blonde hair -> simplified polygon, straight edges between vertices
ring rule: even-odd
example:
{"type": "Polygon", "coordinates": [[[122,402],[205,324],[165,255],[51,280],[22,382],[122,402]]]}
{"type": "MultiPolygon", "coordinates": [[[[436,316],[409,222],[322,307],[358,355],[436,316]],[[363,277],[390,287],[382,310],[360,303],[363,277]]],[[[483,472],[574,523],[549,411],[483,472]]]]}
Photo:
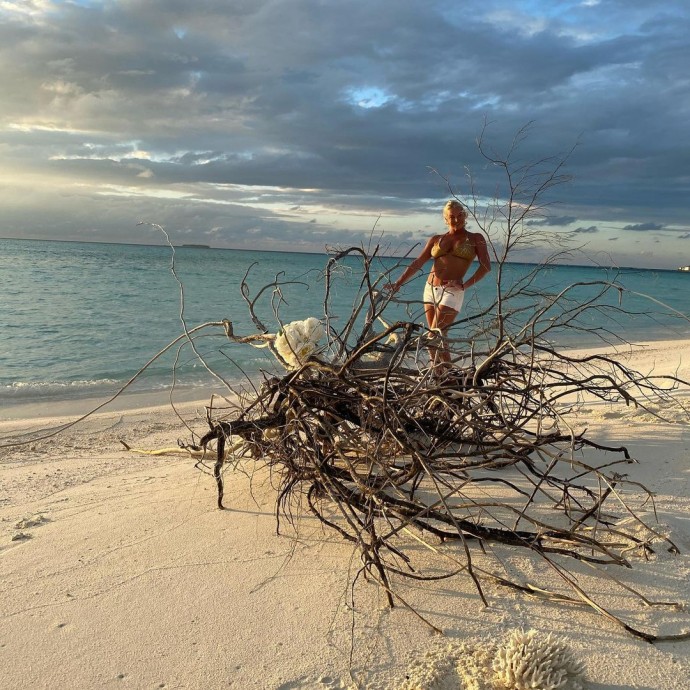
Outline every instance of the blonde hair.
{"type": "Polygon", "coordinates": [[[455,199],[452,199],[447,202],[444,207],[443,212],[443,216],[445,220],[449,217],[451,210],[457,210],[461,211],[466,218],[468,214],[466,209],[460,202],[455,199]]]}

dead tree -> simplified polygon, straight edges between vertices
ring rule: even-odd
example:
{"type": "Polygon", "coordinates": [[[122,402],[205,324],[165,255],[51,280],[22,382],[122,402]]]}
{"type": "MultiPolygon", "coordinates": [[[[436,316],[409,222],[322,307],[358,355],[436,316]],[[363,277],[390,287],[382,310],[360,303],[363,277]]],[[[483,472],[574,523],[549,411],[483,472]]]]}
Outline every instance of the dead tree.
{"type": "MultiPolygon", "coordinates": [[[[305,510],[359,549],[363,573],[385,589],[390,605],[406,603],[397,586],[403,579],[430,580],[467,575],[483,601],[487,582],[554,600],[584,603],[644,640],[681,639],[690,632],[662,637],[636,628],[604,608],[576,580],[569,564],[632,566],[636,557],[659,549],[678,550],[650,524],[641,531],[620,525],[622,515],[642,526],[641,505],[653,505],[653,495],[625,472],[632,459],[626,447],[602,444],[572,425],[572,413],[592,399],[652,409],[652,403],[680,404],[676,393],[689,383],[673,376],[644,376],[624,365],[615,354],[572,355],[552,344],[551,337],[559,331],[578,329],[607,343],[625,343],[613,330],[587,325],[590,312],[603,312],[613,319],[629,314],[622,302],[608,298],[625,294],[625,288],[614,279],[572,285],[548,295],[534,288],[540,266],[509,285],[504,272],[509,255],[522,243],[535,241],[526,219],[545,208],[544,194],[567,178],[562,173],[564,158],[540,161],[537,165],[513,163],[514,148],[504,159],[488,156],[480,139],[480,150],[505,173],[506,191],[496,193],[494,203],[482,209],[473,187],[465,202],[491,242],[497,267],[495,300],[463,317],[464,338],[449,334],[454,367],[440,373],[428,364],[425,353],[435,335],[415,321],[384,321],[389,299],[379,288],[388,278],[374,269],[377,256],[352,247],[333,254],[325,267],[323,313],[325,344],[304,356],[282,352],[277,341],[288,329],[275,311],[277,336],[255,314],[255,304],[268,286],[251,293],[247,275],[241,289],[257,332],[239,336],[226,321],[225,336],[238,346],[267,345],[289,370],[283,375],[265,377],[259,389],[230,409],[208,408],[209,432],[186,448],[213,450],[218,507],[223,508],[223,472],[242,463],[261,463],[277,478],[276,517],[295,521],[305,510]],[[487,556],[496,546],[530,553],[561,581],[563,589],[525,583],[487,556]],[[351,313],[335,321],[330,298],[338,264],[352,254],[361,257],[361,285],[351,313]],[[421,545],[437,555],[443,571],[427,574],[415,563],[415,547],[421,545]]],[[[654,604],[635,591],[643,603],[654,604]]]]}

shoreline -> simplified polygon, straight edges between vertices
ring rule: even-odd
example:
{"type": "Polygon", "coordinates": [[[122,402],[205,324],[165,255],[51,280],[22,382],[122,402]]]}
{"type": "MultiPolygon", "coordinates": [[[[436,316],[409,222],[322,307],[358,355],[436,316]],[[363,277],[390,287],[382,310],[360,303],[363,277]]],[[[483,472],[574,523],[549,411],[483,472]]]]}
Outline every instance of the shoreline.
{"type": "MultiPolygon", "coordinates": [[[[125,390],[122,394],[99,396],[90,395],[82,397],[52,397],[47,400],[38,397],[29,400],[7,401],[0,407],[0,422],[5,422],[36,418],[78,416],[85,415],[99,408],[98,412],[128,412],[153,408],[170,408],[170,390],[166,389],[134,391],[125,390]]],[[[687,362],[683,363],[683,352],[690,343],[690,338],[674,338],[670,339],[637,341],[625,344],[601,345],[594,347],[567,347],[562,351],[577,356],[588,354],[607,354],[627,360],[640,355],[657,355],[665,366],[669,358],[678,357],[678,367],[685,371],[687,362]]],[[[208,404],[212,396],[233,396],[235,394],[218,387],[218,383],[208,386],[202,394],[201,387],[189,386],[181,386],[174,389],[173,402],[176,406],[186,407],[190,405],[203,406],[208,404]]],[[[690,360],[690,354],[685,354],[686,360],[690,360]]],[[[690,368],[686,377],[690,380],[690,368]]]]}
{"type": "MultiPolygon", "coordinates": [[[[169,391],[149,391],[125,392],[113,398],[113,396],[55,399],[47,401],[35,400],[4,406],[0,409],[0,423],[17,421],[36,418],[75,417],[91,414],[109,414],[171,409],[169,391]]],[[[220,392],[210,390],[205,398],[201,397],[200,391],[195,388],[190,388],[183,391],[176,390],[173,399],[175,407],[188,407],[192,405],[202,406],[208,404],[212,395],[218,396],[220,392]]]]}
{"type": "MultiPolygon", "coordinates": [[[[292,525],[281,520],[281,535],[276,534],[275,504],[280,481],[256,464],[225,475],[227,511],[216,510],[214,477],[195,467],[197,461],[186,454],[140,455],[125,451],[121,439],[136,449],[170,448],[191,432],[159,396],[122,395],[121,399],[55,437],[0,451],[0,656],[4,681],[12,688],[213,688],[228,687],[246,690],[400,690],[406,676],[451,642],[486,645],[521,627],[560,636],[584,665],[589,690],[687,690],[690,673],[690,640],[649,645],[589,609],[527,597],[499,587],[487,587],[488,607],[484,607],[468,577],[398,585],[406,600],[445,632],[441,639],[403,606],[388,610],[382,589],[360,577],[352,589],[360,564],[354,548],[305,512],[292,525]]],[[[611,610],[633,619],[638,626],[668,634],[689,630],[690,540],[690,429],[686,390],[676,395],[686,408],[662,409],[666,422],[621,403],[588,402],[573,415],[573,424],[603,443],[627,445],[637,461],[621,470],[653,491],[660,528],[670,533],[681,554],[661,552],[646,559],[631,556],[634,569],[607,569],[607,573],[642,591],[650,599],[685,603],[686,610],[638,607],[627,594],[610,595],[604,578],[596,580],[597,598],[611,610]]],[[[690,381],[690,340],[642,342],[618,351],[619,361],[643,374],[676,375],[690,381]]],[[[60,426],[75,411],[67,404],[30,416],[0,417],[1,437],[60,426]]],[[[179,403],[181,417],[196,434],[208,429],[202,412],[211,395],[179,403]]],[[[506,547],[499,552],[529,582],[534,576],[535,561],[506,547]]],[[[612,353],[612,346],[570,351],[582,355],[612,353]]],[[[591,571],[578,570],[578,578],[592,578],[591,571]]]]}

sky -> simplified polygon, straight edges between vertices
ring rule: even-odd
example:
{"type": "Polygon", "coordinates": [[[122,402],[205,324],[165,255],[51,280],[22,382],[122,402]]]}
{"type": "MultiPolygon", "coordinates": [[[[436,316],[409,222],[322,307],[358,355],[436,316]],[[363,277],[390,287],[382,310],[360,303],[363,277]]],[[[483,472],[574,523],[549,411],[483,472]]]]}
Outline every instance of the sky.
{"type": "Polygon", "coordinates": [[[510,156],[513,165],[566,159],[562,171],[572,179],[545,192],[542,211],[526,222],[533,240],[514,260],[540,260],[558,246],[575,248],[570,262],[662,268],[690,263],[690,2],[681,0],[0,0],[0,237],[160,244],[160,234],[143,222],[163,225],[175,243],[203,243],[217,247],[324,252],[325,248],[377,243],[388,253],[417,252],[428,236],[445,231],[440,209],[452,193],[466,203],[506,202],[506,174],[480,154],[476,141],[481,134],[485,153],[504,161],[518,132],[527,127],[510,156]]]}

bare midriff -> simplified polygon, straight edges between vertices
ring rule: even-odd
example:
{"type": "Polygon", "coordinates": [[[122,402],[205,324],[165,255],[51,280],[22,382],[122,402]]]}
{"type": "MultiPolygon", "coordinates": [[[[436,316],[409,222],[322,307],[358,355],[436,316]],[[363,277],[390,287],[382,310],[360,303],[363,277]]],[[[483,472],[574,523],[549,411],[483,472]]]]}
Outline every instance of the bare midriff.
{"type": "Polygon", "coordinates": [[[448,254],[434,259],[433,266],[429,274],[428,283],[435,286],[446,286],[451,287],[456,286],[460,287],[472,261],[453,256],[452,254],[448,254]]]}

